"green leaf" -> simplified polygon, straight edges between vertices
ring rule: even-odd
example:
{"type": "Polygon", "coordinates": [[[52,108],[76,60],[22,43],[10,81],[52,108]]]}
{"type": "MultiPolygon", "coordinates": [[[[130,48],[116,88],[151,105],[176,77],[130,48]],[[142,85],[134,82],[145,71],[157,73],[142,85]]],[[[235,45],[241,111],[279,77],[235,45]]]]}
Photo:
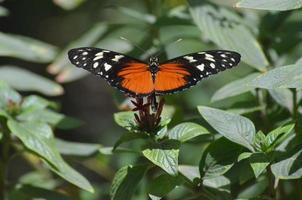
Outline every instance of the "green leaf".
{"type": "Polygon", "coordinates": [[[51,200],[71,200],[70,198],[60,193],[46,189],[37,187],[36,186],[26,185],[19,185],[11,191],[9,192],[9,196],[8,194],[10,200],[35,200],[40,199],[40,200],[44,199],[51,200]]]}
{"type": "Polygon", "coordinates": [[[33,109],[43,109],[49,107],[56,108],[57,106],[55,102],[53,102],[46,100],[46,99],[36,95],[32,95],[25,97],[22,102],[21,107],[24,112],[24,110],[33,109]]]}
{"type": "Polygon", "coordinates": [[[178,173],[178,164],[179,146],[179,142],[170,140],[162,144],[158,147],[149,148],[142,151],[143,155],[153,163],[158,166],[164,170],[169,174],[175,177],[178,173]]]}
{"type": "Polygon", "coordinates": [[[212,97],[211,101],[216,101],[231,97],[248,92],[256,88],[253,87],[248,85],[247,83],[256,78],[261,73],[253,73],[241,79],[239,79],[227,84],[221,88],[217,91],[215,93],[212,97]]]}
{"type": "Polygon", "coordinates": [[[155,196],[160,197],[162,197],[166,195],[174,189],[177,185],[181,184],[182,180],[180,177],[176,176],[171,176],[167,174],[163,174],[159,176],[152,180],[148,188],[148,193],[155,196]]]}
{"type": "Polygon", "coordinates": [[[4,7],[0,6],[0,17],[7,16],[9,15],[9,11],[4,7]]]}
{"type": "Polygon", "coordinates": [[[139,10],[137,9],[133,9],[126,7],[118,7],[118,11],[128,16],[135,18],[136,21],[140,21],[145,23],[152,24],[156,22],[156,17],[153,15],[149,14],[145,12],[139,12],[139,10]]]}
{"type": "Polygon", "coordinates": [[[148,168],[145,165],[141,166],[133,166],[129,165],[131,166],[125,166],[118,170],[112,182],[111,190],[110,192],[111,200],[130,200],[137,186],[148,168]]]}
{"type": "Polygon", "coordinates": [[[56,142],[56,147],[60,153],[66,155],[85,156],[89,156],[99,151],[99,147],[100,149],[101,145],[97,144],[88,143],[72,142],[59,139],[56,139],[55,144],[56,142]]]}
{"type": "Polygon", "coordinates": [[[48,125],[43,123],[37,122],[19,122],[12,120],[8,120],[7,124],[12,133],[21,140],[24,145],[29,149],[34,152],[40,157],[45,160],[49,167],[60,176],[71,183],[83,189],[88,191],[93,192],[93,189],[89,182],[81,175],[76,171],[69,166],[62,158],[56,148],[55,140],[51,129],[48,125]]]}
{"type": "Polygon", "coordinates": [[[199,168],[195,166],[183,165],[179,165],[178,169],[180,174],[181,174],[186,177],[186,178],[192,182],[196,181],[195,180],[195,179],[199,179],[201,178],[199,170],[199,168]]]}
{"type": "Polygon", "coordinates": [[[227,186],[231,184],[231,182],[227,177],[223,176],[219,176],[215,177],[209,178],[204,179],[202,183],[203,183],[204,186],[217,189],[227,186]]]}
{"type": "Polygon", "coordinates": [[[290,157],[286,159],[280,161],[271,165],[271,168],[272,172],[276,178],[277,179],[297,179],[302,177],[302,150],[301,150],[297,152],[290,157]]]}
{"type": "Polygon", "coordinates": [[[0,80],[0,109],[6,108],[10,102],[13,102],[15,104],[19,104],[21,101],[21,97],[19,93],[14,90],[7,84],[3,81],[0,80]]]}
{"type": "Polygon", "coordinates": [[[61,86],[55,82],[38,75],[26,70],[12,66],[2,66],[0,69],[0,80],[4,80],[14,88],[21,91],[36,91],[46,95],[54,96],[63,94],[64,90],[62,86],[61,86]]]}
{"type": "Polygon", "coordinates": [[[293,94],[289,89],[285,88],[279,88],[277,89],[269,90],[269,92],[272,98],[280,105],[286,108],[291,112],[293,111],[293,94]]]}
{"type": "Polygon", "coordinates": [[[261,130],[257,132],[254,139],[254,145],[253,145],[257,151],[264,152],[266,151],[268,147],[265,145],[265,141],[266,137],[264,133],[261,130]]]}
{"type": "Polygon", "coordinates": [[[57,49],[53,46],[30,38],[18,35],[8,34],[1,32],[0,33],[0,56],[5,56],[12,57],[34,62],[45,63],[49,62],[53,60],[57,53],[57,49]]]}
{"type": "Polygon", "coordinates": [[[117,124],[122,127],[128,130],[132,130],[136,123],[135,121],[134,112],[130,111],[127,111],[123,112],[119,112],[114,114],[114,119],[117,124]]]}
{"type": "Polygon", "coordinates": [[[263,173],[266,168],[270,163],[269,160],[265,154],[261,153],[254,153],[249,157],[249,161],[254,173],[255,177],[257,178],[263,173]]]}
{"type": "Polygon", "coordinates": [[[66,10],[71,10],[77,7],[82,4],[82,3],[86,1],[87,0],[54,0],[53,2],[62,8],[66,10]]]}
{"type": "Polygon", "coordinates": [[[147,138],[148,136],[141,132],[127,132],[125,133],[118,139],[114,145],[113,149],[115,149],[123,143],[128,142],[139,139],[147,138]]]}
{"type": "Polygon", "coordinates": [[[236,4],[236,7],[242,8],[246,8],[264,10],[274,10],[283,11],[288,10],[297,9],[302,7],[302,0],[242,0],[236,4]]]}
{"type": "Polygon", "coordinates": [[[241,151],[241,146],[238,145],[229,141],[222,137],[222,138],[219,139],[211,143],[205,151],[199,166],[200,174],[201,174],[203,179],[207,179],[220,176],[227,172],[234,164],[236,162],[239,155],[241,151]]]}
{"type": "Polygon", "coordinates": [[[254,153],[248,152],[245,152],[241,153],[238,157],[238,162],[240,162],[240,161],[248,158],[254,153]]]}
{"type": "Polygon", "coordinates": [[[265,71],[268,64],[268,62],[259,43],[252,34],[247,27],[240,23],[240,17],[234,13],[222,8],[218,9],[214,9],[212,6],[206,5],[196,5],[198,6],[191,7],[190,10],[194,21],[206,38],[214,42],[218,46],[224,49],[233,50],[239,52],[242,56],[242,60],[248,64],[261,71],[265,71]]]}
{"type": "Polygon", "coordinates": [[[252,151],[254,151],[253,147],[252,146],[254,140],[255,134],[255,128],[253,123],[247,118],[243,117],[239,115],[208,107],[200,106],[199,105],[198,109],[201,114],[210,125],[219,133],[230,140],[243,146],[247,148],[252,151]]]}
{"type": "Polygon", "coordinates": [[[274,149],[288,138],[292,132],[295,126],[295,124],[290,124],[283,127],[279,127],[275,129],[269,133],[267,135],[264,141],[265,144],[268,148],[267,152],[268,151],[274,150],[274,149]]]}
{"type": "Polygon", "coordinates": [[[169,139],[173,139],[178,140],[182,142],[185,142],[190,140],[198,136],[206,134],[209,134],[209,131],[203,127],[195,123],[190,122],[187,122],[179,124],[169,131],[168,134],[169,139]]]}

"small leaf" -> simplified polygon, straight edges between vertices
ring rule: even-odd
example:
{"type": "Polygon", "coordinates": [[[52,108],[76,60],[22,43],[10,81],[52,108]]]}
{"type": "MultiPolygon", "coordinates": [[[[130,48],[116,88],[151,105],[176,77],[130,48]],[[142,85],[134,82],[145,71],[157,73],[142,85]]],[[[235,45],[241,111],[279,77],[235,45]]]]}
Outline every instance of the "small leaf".
{"type": "Polygon", "coordinates": [[[176,176],[171,176],[167,174],[163,174],[159,176],[152,180],[148,188],[148,193],[154,196],[161,197],[165,196],[166,195],[174,189],[177,185],[181,184],[182,181],[180,177],[176,176]]]}
{"type": "Polygon", "coordinates": [[[215,93],[212,97],[211,101],[216,101],[231,97],[248,92],[256,88],[253,87],[246,84],[256,78],[261,73],[253,73],[241,79],[239,79],[227,84],[221,88],[217,91],[215,93]]]}
{"type": "Polygon", "coordinates": [[[194,6],[190,8],[190,11],[194,21],[206,38],[210,40],[220,47],[224,49],[233,50],[239,52],[242,56],[242,60],[248,64],[261,71],[265,71],[268,64],[268,62],[262,49],[259,43],[255,38],[255,37],[249,30],[249,29],[242,24],[239,16],[223,8],[215,9],[211,6],[207,5],[200,5],[194,6]]]}
{"type": "Polygon", "coordinates": [[[231,182],[227,177],[223,176],[218,176],[216,177],[208,178],[204,179],[202,183],[203,183],[203,185],[208,187],[217,189],[227,186],[231,184],[231,182]]]}
{"type": "Polygon", "coordinates": [[[264,152],[267,150],[268,146],[265,145],[265,141],[266,137],[264,133],[261,130],[257,132],[255,137],[254,140],[254,145],[253,145],[257,151],[264,152]]]}
{"type": "Polygon", "coordinates": [[[242,8],[246,8],[264,10],[274,10],[283,11],[288,10],[297,9],[302,7],[302,0],[242,0],[236,4],[236,7],[242,8]]]}
{"type": "Polygon", "coordinates": [[[55,96],[63,94],[64,90],[62,86],[61,86],[55,82],[38,75],[26,70],[12,66],[5,66],[0,68],[0,80],[4,80],[14,88],[21,91],[36,91],[46,95],[55,96]]]}
{"type": "Polygon", "coordinates": [[[117,124],[122,127],[128,130],[132,130],[136,123],[135,121],[134,112],[130,111],[127,111],[123,112],[119,112],[114,114],[114,119],[117,124]]]}
{"type": "Polygon", "coordinates": [[[178,169],[180,173],[184,176],[189,180],[192,182],[194,182],[195,179],[199,179],[201,178],[199,170],[199,168],[195,166],[183,165],[179,165],[178,169]]]}
{"type": "Polygon", "coordinates": [[[249,119],[236,114],[231,113],[209,107],[199,106],[198,109],[201,114],[211,126],[221,134],[230,140],[243,146],[247,148],[252,151],[254,151],[253,147],[252,146],[254,139],[255,133],[255,129],[254,125],[249,119]]]}
{"type": "Polygon", "coordinates": [[[10,87],[6,82],[0,80],[0,109],[6,108],[10,102],[13,102],[15,104],[19,104],[21,101],[21,95],[10,87]]]}
{"type": "Polygon", "coordinates": [[[266,155],[262,153],[254,153],[249,157],[249,161],[254,173],[254,174],[257,179],[266,168],[270,163],[266,155]]]}
{"type": "Polygon", "coordinates": [[[45,63],[49,62],[53,60],[57,53],[57,49],[53,46],[27,37],[17,35],[9,34],[4,33],[0,32],[0,56],[6,56],[18,58],[23,59],[29,61],[37,62],[41,63],[45,63]]]}
{"type": "Polygon", "coordinates": [[[208,133],[210,132],[203,127],[195,123],[187,122],[183,123],[182,123],[176,126],[171,130],[168,133],[168,135],[169,139],[173,139],[178,140],[182,142],[185,142],[190,140],[198,136],[206,134],[210,134],[208,133]]]}
{"type": "Polygon", "coordinates": [[[300,150],[288,158],[278,162],[271,165],[271,168],[272,172],[277,179],[297,179],[302,177],[302,150],[300,150]]]}
{"type": "Polygon", "coordinates": [[[86,1],[87,0],[53,0],[53,2],[62,8],[66,10],[71,10],[77,7],[82,4],[82,3],[86,1]]]}
{"type": "Polygon", "coordinates": [[[85,156],[89,156],[99,151],[99,148],[102,147],[98,144],[86,143],[72,142],[59,139],[56,139],[55,143],[57,148],[60,153],[66,155],[85,156]]]}
{"type": "Polygon", "coordinates": [[[241,151],[241,146],[238,145],[229,141],[222,137],[221,138],[211,143],[205,151],[203,155],[202,159],[200,162],[199,169],[203,179],[207,179],[220,176],[227,172],[233,166],[237,159],[241,151]]]}
{"type": "Polygon", "coordinates": [[[158,166],[164,170],[169,174],[174,176],[177,175],[178,171],[178,163],[179,147],[179,143],[175,141],[170,140],[163,144],[162,144],[158,147],[151,148],[143,150],[143,155],[153,163],[158,166]]]}
{"type": "Polygon", "coordinates": [[[269,148],[268,151],[273,150],[279,145],[287,139],[290,135],[295,126],[295,124],[290,124],[283,127],[279,127],[267,134],[267,135],[264,141],[265,145],[269,148]]]}
{"type": "Polygon", "coordinates": [[[25,122],[21,123],[13,120],[8,120],[7,124],[12,133],[21,140],[24,145],[29,149],[34,152],[47,162],[45,162],[53,171],[66,180],[83,189],[88,191],[93,192],[93,189],[89,182],[85,178],[72,168],[63,160],[55,146],[55,142],[51,128],[47,124],[36,122],[25,122]]]}
{"type": "Polygon", "coordinates": [[[146,165],[142,166],[133,166],[129,165],[131,166],[125,166],[118,170],[112,182],[111,190],[110,192],[111,200],[130,200],[136,188],[143,176],[147,169],[146,165]]]}
{"type": "Polygon", "coordinates": [[[238,157],[238,162],[239,162],[250,157],[253,153],[249,152],[245,152],[241,153],[238,157]]]}
{"type": "Polygon", "coordinates": [[[49,101],[39,96],[34,95],[30,95],[30,96],[25,97],[22,102],[21,107],[23,111],[29,109],[43,109],[48,107],[57,108],[56,103],[49,101]]]}

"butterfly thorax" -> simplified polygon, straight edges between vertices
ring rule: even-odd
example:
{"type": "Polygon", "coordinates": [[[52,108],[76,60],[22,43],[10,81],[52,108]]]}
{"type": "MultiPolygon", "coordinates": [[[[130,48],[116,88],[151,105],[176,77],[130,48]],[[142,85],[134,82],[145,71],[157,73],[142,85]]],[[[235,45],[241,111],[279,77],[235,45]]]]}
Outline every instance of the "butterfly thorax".
{"type": "Polygon", "coordinates": [[[157,71],[158,73],[159,67],[159,61],[157,57],[150,57],[149,62],[149,69],[152,74],[152,77],[154,81],[157,71]]]}

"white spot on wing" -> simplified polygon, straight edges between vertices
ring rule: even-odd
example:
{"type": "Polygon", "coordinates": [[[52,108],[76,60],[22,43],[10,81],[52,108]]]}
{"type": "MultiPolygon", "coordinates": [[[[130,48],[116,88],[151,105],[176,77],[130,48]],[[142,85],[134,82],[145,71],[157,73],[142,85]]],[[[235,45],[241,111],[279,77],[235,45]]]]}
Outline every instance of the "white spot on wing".
{"type": "Polygon", "coordinates": [[[210,63],[210,67],[214,69],[216,67],[214,63],[210,63]]]}
{"type": "Polygon", "coordinates": [[[230,59],[234,62],[235,62],[235,59],[233,58],[230,59]]]}
{"type": "Polygon", "coordinates": [[[211,57],[205,57],[205,59],[213,62],[216,62],[215,59],[214,59],[211,57]]]}
{"type": "Polygon", "coordinates": [[[205,54],[205,56],[210,58],[214,58],[214,56],[210,54],[205,54]]]}
{"type": "Polygon", "coordinates": [[[96,62],[93,64],[93,68],[97,68],[99,64],[100,63],[96,62]]]}
{"type": "Polygon", "coordinates": [[[112,66],[109,64],[105,63],[104,65],[105,71],[109,71],[107,70],[111,69],[112,66]]]}
{"type": "Polygon", "coordinates": [[[226,58],[227,56],[225,54],[221,54],[221,57],[226,58]]]}
{"type": "Polygon", "coordinates": [[[78,57],[76,54],[73,58],[73,59],[77,59],[78,57]]]}
{"type": "Polygon", "coordinates": [[[101,56],[103,56],[103,53],[105,52],[99,52],[95,54],[96,57],[101,56]]]}
{"type": "Polygon", "coordinates": [[[204,71],[204,66],[206,65],[203,64],[198,65],[196,66],[200,71],[204,71]]]}
{"type": "Polygon", "coordinates": [[[188,60],[190,63],[198,61],[196,60],[195,60],[193,56],[184,56],[184,58],[188,60]]]}
{"type": "Polygon", "coordinates": [[[117,62],[122,58],[125,56],[122,55],[117,55],[111,60],[117,62]]]}
{"type": "Polygon", "coordinates": [[[82,55],[88,55],[88,52],[83,52],[82,55]]]}

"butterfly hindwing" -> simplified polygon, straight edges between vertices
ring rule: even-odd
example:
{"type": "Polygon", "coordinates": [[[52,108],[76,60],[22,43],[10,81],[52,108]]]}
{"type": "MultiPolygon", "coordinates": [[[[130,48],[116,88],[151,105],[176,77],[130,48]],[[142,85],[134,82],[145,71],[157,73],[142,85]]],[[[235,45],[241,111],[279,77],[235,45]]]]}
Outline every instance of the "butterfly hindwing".
{"type": "Polygon", "coordinates": [[[121,91],[133,96],[140,95],[138,94],[146,95],[153,92],[153,88],[151,74],[148,70],[148,65],[143,62],[125,55],[116,52],[103,49],[88,47],[84,47],[80,48],[72,49],[68,52],[68,56],[72,64],[80,68],[82,68],[98,76],[102,77],[112,86],[117,88],[121,91]],[[139,80],[140,77],[144,77],[143,81],[139,80]]]}
{"type": "Polygon", "coordinates": [[[174,93],[190,87],[197,84],[201,80],[209,76],[233,67],[238,65],[240,61],[240,54],[232,51],[218,50],[214,50],[210,51],[207,51],[189,54],[172,59],[164,63],[160,64],[159,70],[156,77],[155,86],[155,92],[160,95],[174,93]]]}

